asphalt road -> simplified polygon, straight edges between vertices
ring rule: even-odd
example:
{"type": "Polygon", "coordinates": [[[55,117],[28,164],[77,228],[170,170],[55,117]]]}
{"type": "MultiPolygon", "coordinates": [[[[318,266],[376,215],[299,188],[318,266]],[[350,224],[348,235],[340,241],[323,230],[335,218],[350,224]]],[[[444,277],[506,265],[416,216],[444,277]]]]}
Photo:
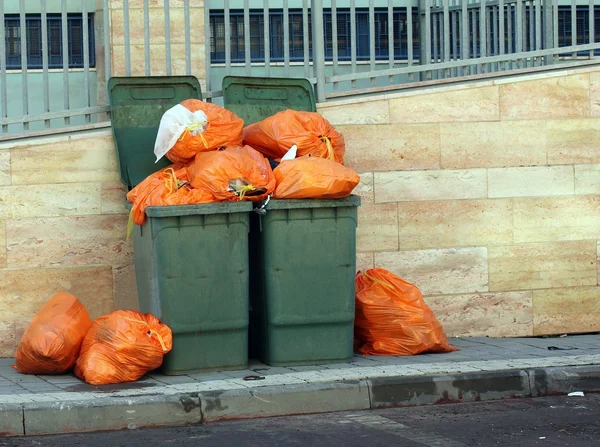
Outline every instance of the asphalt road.
{"type": "Polygon", "coordinates": [[[243,447],[307,446],[314,447],[367,447],[392,446],[397,447],[530,446],[559,446],[600,447],[600,395],[588,395],[584,397],[559,397],[466,404],[456,404],[356,412],[350,412],[214,423],[188,427],[153,429],[22,438],[0,438],[0,446],[21,447],[38,446],[61,447],[65,446],[106,447],[158,447],[162,446],[243,447]]]}

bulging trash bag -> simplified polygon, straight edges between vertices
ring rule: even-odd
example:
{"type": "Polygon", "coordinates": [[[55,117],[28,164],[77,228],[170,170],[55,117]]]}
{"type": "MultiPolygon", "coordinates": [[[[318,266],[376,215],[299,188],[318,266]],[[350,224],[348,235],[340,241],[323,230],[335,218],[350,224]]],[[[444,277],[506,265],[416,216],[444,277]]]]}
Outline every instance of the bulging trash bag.
{"type": "Polygon", "coordinates": [[[234,113],[219,106],[196,99],[189,99],[173,107],[165,112],[161,120],[154,148],[154,152],[158,160],[165,156],[174,163],[190,163],[196,154],[202,151],[211,151],[227,144],[242,144],[243,120],[237,117],[234,113]]]}
{"type": "Polygon", "coordinates": [[[172,333],[169,327],[160,323],[156,317],[150,314],[142,314],[138,312],[129,310],[118,310],[95,320],[83,342],[80,355],[75,366],[75,375],[88,383],[95,385],[110,384],[136,381],[149,372],[161,366],[164,357],[172,348],[172,333]]]}
{"type": "Polygon", "coordinates": [[[149,176],[130,191],[127,195],[127,200],[132,203],[129,232],[133,224],[142,225],[145,221],[146,216],[145,211],[147,207],[156,206],[167,206],[206,203],[214,202],[215,200],[211,193],[204,189],[194,189],[190,187],[188,172],[186,167],[180,167],[173,165],[149,176]]]}
{"type": "Polygon", "coordinates": [[[277,199],[336,199],[348,197],[360,181],[359,175],[350,168],[333,161],[316,157],[305,156],[297,159],[283,161],[273,170],[277,185],[273,197],[277,199]]]}
{"type": "Polygon", "coordinates": [[[275,179],[269,161],[258,152],[249,146],[229,146],[216,151],[199,153],[192,164],[188,168],[192,188],[198,188],[210,191],[217,201],[261,201],[271,194],[275,188],[275,179]]]}
{"type": "Polygon", "coordinates": [[[26,374],[61,374],[70,370],[74,365],[78,357],[83,339],[92,325],[92,322],[85,307],[75,296],[65,293],[57,293],[45,304],[35,316],[26,330],[16,350],[16,368],[18,372],[26,374]]]}
{"type": "Polygon", "coordinates": [[[342,164],[345,151],[345,144],[343,136],[323,117],[319,114],[314,112],[302,112],[290,110],[284,110],[262,121],[247,126],[244,130],[244,143],[254,148],[269,158],[279,159],[284,156],[290,147],[297,145],[297,156],[311,155],[317,157],[330,159],[342,164]]]}
{"type": "Polygon", "coordinates": [[[362,355],[379,355],[402,356],[414,355],[426,352],[448,352],[458,350],[449,344],[442,326],[425,302],[419,288],[384,269],[378,268],[356,273],[356,284],[355,346],[362,355]]]}

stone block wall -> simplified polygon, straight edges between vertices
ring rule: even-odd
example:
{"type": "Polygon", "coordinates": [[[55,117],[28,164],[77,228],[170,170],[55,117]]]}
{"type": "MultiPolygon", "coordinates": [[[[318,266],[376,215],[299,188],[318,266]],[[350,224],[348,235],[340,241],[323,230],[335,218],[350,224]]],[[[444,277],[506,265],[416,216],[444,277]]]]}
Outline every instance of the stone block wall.
{"type": "Polygon", "coordinates": [[[347,163],[361,173],[362,181],[359,190],[364,202],[359,212],[358,260],[359,268],[384,267],[418,285],[450,335],[523,336],[600,331],[600,289],[598,281],[598,241],[600,237],[600,73],[599,67],[516,77],[322,104],[318,110],[344,133],[347,143],[347,163]]]}
{"type": "Polygon", "coordinates": [[[56,292],[65,291],[74,294],[85,304],[93,319],[117,308],[138,308],[133,263],[133,250],[131,242],[125,242],[128,215],[124,205],[126,191],[120,182],[111,131],[106,130],[64,137],[17,141],[0,145],[0,357],[12,355],[16,345],[31,319],[43,304],[56,292]]]}
{"type": "MultiPolygon", "coordinates": [[[[320,104],[319,111],[344,133],[347,143],[347,163],[361,173],[362,181],[357,190],[364,200],[359,212],[357,265],[362,269],[377,266],[387,268],[419,286],[450,335],[520,336],[600,331],[600,288],[598,284],[598,245],[600,230],[600,69],[591,68],[519,77],[320,104]]],[[[23,140],[0,144],[0,356],[10,356],[32,316],[57,291],[68,291],[81,298],[94,318],[117,308],[137,308],[132,243],[126,241],[127,211],[124,205],[126,191],[120,182],[111,131],[103,130],[50,138],[23,140]]]]}

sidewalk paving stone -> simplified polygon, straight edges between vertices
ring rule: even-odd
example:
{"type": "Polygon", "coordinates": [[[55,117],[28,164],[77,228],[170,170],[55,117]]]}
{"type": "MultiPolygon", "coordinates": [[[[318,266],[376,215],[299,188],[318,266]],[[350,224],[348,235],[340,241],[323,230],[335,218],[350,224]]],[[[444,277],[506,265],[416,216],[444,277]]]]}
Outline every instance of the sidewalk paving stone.
{"type": "Polygon", "coordinates": [[[13,359],[0,359],[0,409],[7,409],[6,417],[0,418],[0,432],[16,434],[66,430],[77,431],[96,429],[130,428],[146,425],[163,425],[215,420],[222,418],[266,416],[318,411],[369,408],[374,405],[429,403],[443,401],[446,396],[465,396],[464,400],[502,398],[512,395],[541,395],[569,390],[576,386],[589,391],[600,390],[600,334],[550,338],[494,339],[483,337],[451,339],[450,343],[458,347],[459,351],[442,354],[431,353],[414,356],[355,356],[349,363],[279,367],[270,367],[252,359],[245,370],[198,373],[179,376],[166,376],[155,370],[137,382],[102,386],[88,385],[71,374],[56,376],[21,375],[12,368],[13,359]],[[493,385],[495,378],[511,382],[500,386],[499,392],[485,392],[480,388],[493,385]],[[415,390],[429,390],[427,395],[415,400],[415,390]],[[262,376],[262,380],[242,380],[247,376],[262,376]],[[56,423],[52,424],[53,412],[64,412],[56,416],[56,423]],[[569,349],[548,350],[549,345],[569,349]],[[170,408],[168,416],[160,412],[170,408]],[[527,377],[527,386],[523,385],[523,377],[527,377]],[[24,424],[20,430],[18,420],[24,424]]]}

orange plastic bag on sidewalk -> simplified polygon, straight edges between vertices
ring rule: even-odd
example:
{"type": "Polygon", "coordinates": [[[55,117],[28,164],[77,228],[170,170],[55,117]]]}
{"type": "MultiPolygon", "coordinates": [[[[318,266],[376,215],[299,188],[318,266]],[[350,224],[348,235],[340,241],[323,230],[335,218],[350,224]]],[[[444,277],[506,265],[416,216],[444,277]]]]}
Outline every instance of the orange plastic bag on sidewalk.
{"type": "Polygon", "coordinates": [[[277,185],[273,197],[277,199],[306,199],[310,198],[321,199],[336,199],[348,197],[360,181],[360,177],[355,171],[336,162],[321,158],[308,156],[290,160],[283,161],[273,170],[277,185]]]}
{"type": "Polygon", "coordinates": [[[128,310],[118,310],[95,320],[83,342],[80,355],[75,366],[75,375],[88,383],[95,385],[110,384],[136,381],[149,372],[161,366],[164,357],[172,348],[172,334],[169,327],[160,323],[158,319],[152,315],[128,310]]]}
{"type": "Polygon", "coordinates": [[[78,357],[83,339],[92,325],[92,322],[84,305],[75,297],[66,293],[57,293],[47,302],[35,316],[26,330],[16,350],[16,368],[18,372],[26,374],[61,374],[70,370],[74,365],[78,357]]]}
{"type": "MultiPolygon", "coordinates": [[[[215,200],[211,193],[204,189],[192,189],[189,184],[189,178],[187,168],[174,165],[149,176],[140,183],[127,194],[127,200],[132,203],[132,207],[130,217],[130,227],[134,223],[141,226],[145,221],[146,216],[145,211],[147,207],[156,206],[167,206],[206,203],[214,202],[215,200]]],[[[132,228],[127,228],[129,232],[132,228]]]]}
{"type": "Polygon", "coordinates": [[[196,99],[189,99],[165,112],[161,120],[154,149],[157,160],[165,156],[173,162],[187,163],[191,162],[196,154],[203,151],[210,151],[229,144],[241,145],[242,141],[244,121],[232,112],[222,107],[196,99]]]}
{"type": "Polygon", "coordinates": [[[284,110],[260,122],[249,125],[244,130],[244,143],[251,146],[269,158],[280,159],[295,144],[298,148],[297,156],[311,155],[317,157],[330,159],[342,164],[345,151],[345,144],[343,136],[323,117],[319,114],[314,112],[302,112],[290,110],[284,110]]]}
{"type": "Polygon", "coordinates": [[[229,146],[217,151],[199,153],[192,164],[188,168],[191,187],[210,191],[218,201],[262,201],[273,192],[276,184],[272,169],[267,159],[251,147],[229,146]]]}
{"type": "Polygon", "coordinates": [[[365,355],[380,355],[401,356],[414,355],[426,352],[449,352],[458,350],[449,344],[442,326],[425,302],[419,288],[384,269],[378,268],[356,273],[356,284],[355,346],[358,346],[359,353],[365,355]]]}

